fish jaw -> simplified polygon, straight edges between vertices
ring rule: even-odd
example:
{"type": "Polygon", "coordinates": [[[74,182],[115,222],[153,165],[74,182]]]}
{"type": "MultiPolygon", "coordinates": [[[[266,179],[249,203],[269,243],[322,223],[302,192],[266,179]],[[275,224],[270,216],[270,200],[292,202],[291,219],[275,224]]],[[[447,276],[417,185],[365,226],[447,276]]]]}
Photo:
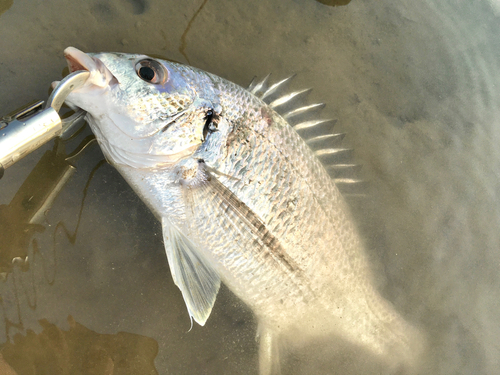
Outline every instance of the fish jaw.
{"type": "MultiPolygon", "coordinates": [[[[64,55],[66,59],[70,73],[77,71],[88,71],[90,74],[85,83],[82,87],[70,93],[66,101],[70,106],[81,108],[90,113],[97,113],[101,111],[102,97],[107,95],[108,92],[119,88],[119,83],[117,79],[105,65],[102,61],[73,47],[69,47],[64,50],[64,55]]],[[[56,86],[59,82],[54,82],[52,86],[56,86]]]]}
{"type": "Polygon", "coordinates": [[[87,81],[87,85],[93,85],[97,87],[102,88],[119,84],[117,79],[105,65],[101,60],[96,57],[91,56],[73,47],[69,47],[64,50],[64,55],[67,61],[68,67],[71,73],[78,70],[85,70],[91,73],[87,81]]]}
{"type": "MultiPolygon", "coordinates": [[[[116,99],[120,95],[121,87],[117,78],[100,58],[95,54],[87,54],[73,47],[67,47],[64,52],[70,73],[77,71],[88,71],[90,74],[83,86],[71,92],[66,99],[66,104],[75,109],[80,108],[87,112],[86,118],[108,161],[112,164],[126,164],[138,168],[148,167],[155,162],[148,159],[148,151],[151,147],[151,139],[136,138],[131,137],[123,131],[123,128],[135,129],[139,124],[131,118],[116,99]],[[132,155],[136,154],[143,157],[138,160],[132,155]]],[[[51,86],[55,87],[60,82],[53,82],[51,86]]]]}

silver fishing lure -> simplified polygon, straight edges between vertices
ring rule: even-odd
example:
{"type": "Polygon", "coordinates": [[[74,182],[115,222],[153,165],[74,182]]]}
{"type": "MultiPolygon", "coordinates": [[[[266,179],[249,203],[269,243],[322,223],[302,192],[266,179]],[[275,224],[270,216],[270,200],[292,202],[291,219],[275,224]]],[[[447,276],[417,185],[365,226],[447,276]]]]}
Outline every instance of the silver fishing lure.
{"type": "Polygon", "coordinates": [[[293,337],[309,338],[331,336],[361,348],[384,361],[394,369],[413,369],[417,364],[424,344],[421,333],[405,321],[374,288],[362,245],[338,187],[357,183],[349,174],[358,166],[337,161],[351,151],[340,147],[343,134],[330,134],[325,128],[331,126],[330,121],[303,119],[323,105],[294,108],[289,104],[304,92],[280,95],[287,79],[269,87],[266,81],[254,83],[247,89],[196,68],[145,56],[116,53],[86,54],[70,46],[64,52],[71,71],[86,70],[91,73],[85,86],[71,93],[67,101],[88,112],[87,119],[108,161],[114,165],[161,222],[168,261],[174,281],[181,291],[190,316],[202,326],[209,317],[222,281],[253,310],[259,322],[261,374],[279,373],[279,341],[294,342],[293,337]],[[339,171],[337,183],[329,176],[328,169],[339,171]]]}

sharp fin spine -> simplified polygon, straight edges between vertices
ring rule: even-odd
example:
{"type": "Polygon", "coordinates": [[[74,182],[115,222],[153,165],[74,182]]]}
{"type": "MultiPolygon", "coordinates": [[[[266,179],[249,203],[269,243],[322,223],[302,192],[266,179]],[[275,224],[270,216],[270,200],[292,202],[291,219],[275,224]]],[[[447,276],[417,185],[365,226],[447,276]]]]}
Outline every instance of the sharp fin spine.
{"type": "Polygon", "coordinates": [[[361,169],[361,165],[353,163],[354,158],[353,150],[341,147],[342,142],[345,137],[346,133],[331,133],[337,119],[319,119],[315,118],[324,107],[325,103],[306,104],[305,99],[312,89],[307,89],[284,94],[287,87],[295,76],[293,75],[273,84],[268,84],[270,73],[260,83],[254,78],[247,89],[261,99],[282,116],[299,134],[316,154],[339,189],[349,199],[364,196],[360,191],[366,187],[366,182],[358,178],[361,169]]]}
{"type": "Polygon", "coordinates": [[[278,93],[279,91],[284,89],[287,85],[287,84],[291,82],[296,75],[295,74],[293,75],[288,77],[272,85],[262,94],[261,99],[267,102],[271,100],[266,100],[266,98],[270,97],[273,95],[278,93]]]}
{"type": "Polygon", "coordinates": [[[351,161],[353,158],[354,153],[353,149],[341,148],[331,148],[319,150],[315,152],[316,156],[322,161],[324,165],[339,164],[343,164],[343,163],[351,161]]]}
{"type": "Polygon", "coordinates": [[[314,119],[315,117],[317,118],[322,110],[324,109],[325,105],[324,103],[317,103],[310,105],[302,106],[291,110],[283,114],[283,118],[287,121],[293,126],[301,122],[314,119]]]}
{"type": "Polygon", "coordinates": [[[267,83],[271,74],[268,74],[263,80],[255,85],[251,91],[252,93],[258,97],[260,97],[260,93],[263,91],[265,91],[267,87],[267,83]]]}
{"type": "Polygon", "coordinates": [[[311,92],[313,90],[309,88],[309,89],[302,90],[300,91],[296,91],[281,97],[275,100],[269,104],[270,107],[276,110],[276,108],[281,106],[291,101],[292,100],[302,96],[311,92]]]}
{"type": "Polygon", "coordinates": [[[355,179],[347,179],[334,179],[335,184],[342,194],[354,196],[355,195],[362,195],[367,189],[367,182],[363,180],[355,179]]]}
{"type": "Polygon", "coordinates": [[[313,149],[319,149],[332,148],[330,147],[336,148],[341,146],[342,141],[347,133],[338,133],[336,134],[328,134],[315,137],[309,139],[305,142],[313,149]]]}
{"type": "Polygon", "coordinates": [[[362,167],[360,164],[335,164],[326,166],[327,171],[333,179],[352,178],[352,179],[357,178],[359,174],[362,167]]]}
{"type": "Polygon", "coordinates": [[[331,134],[334,126],[338,120],[326,119],[322,119],[320,120],[312,120],[303,122],[298,124],[293,127],[306,142],[310,139],[316,136],[320,135],[324,135],[331,134]]]}
{"type": "Polygon", "coordinates": [[[258,77],[254,76],[247,87],[247,90],[251,92],[252,92],[253,89],[256,84],[256,80],[257,78],[258,77]]]}

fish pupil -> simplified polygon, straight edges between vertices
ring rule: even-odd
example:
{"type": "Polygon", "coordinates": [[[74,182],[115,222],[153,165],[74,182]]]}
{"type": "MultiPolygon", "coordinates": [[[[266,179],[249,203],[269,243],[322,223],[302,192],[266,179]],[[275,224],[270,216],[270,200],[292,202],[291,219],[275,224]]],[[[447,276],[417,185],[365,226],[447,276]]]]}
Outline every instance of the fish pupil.
{"type": "Polygon", "coordinates": [[[153,69],[149,67],[145,66],[144,66],[140,68],[138,73],[141,78],[147,81],[151,81],[154,79],[155,75],[155,73],[153,69]]]}

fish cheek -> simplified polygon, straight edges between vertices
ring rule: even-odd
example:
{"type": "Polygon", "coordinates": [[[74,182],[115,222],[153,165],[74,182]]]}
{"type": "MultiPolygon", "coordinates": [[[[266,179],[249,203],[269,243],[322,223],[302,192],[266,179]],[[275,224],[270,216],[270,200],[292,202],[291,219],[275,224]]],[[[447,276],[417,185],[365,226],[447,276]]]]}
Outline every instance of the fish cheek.
{"type": "Polygon", "coordinates": [[[166,121],[162,129],[156,134],[150,152],[156,154],[175,154],[186,153],[188,149],[194,150],[190,154],[194,153],[198,147],[203,141],[203,129],[204,121],[202,117],[196,114],[186,114],[181,117],[173,121],[166,121]]]}

